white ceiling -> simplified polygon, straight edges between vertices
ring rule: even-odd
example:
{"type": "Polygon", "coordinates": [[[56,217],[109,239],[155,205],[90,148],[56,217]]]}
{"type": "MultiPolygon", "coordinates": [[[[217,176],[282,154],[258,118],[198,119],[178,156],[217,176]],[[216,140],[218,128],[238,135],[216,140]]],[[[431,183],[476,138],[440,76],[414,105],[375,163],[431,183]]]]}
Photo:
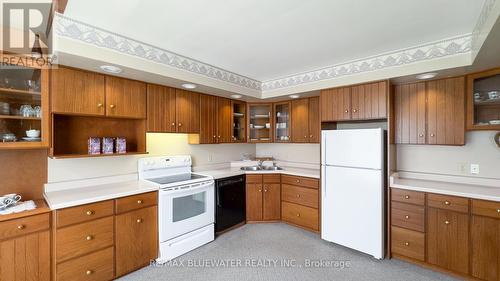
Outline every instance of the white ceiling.
{"type": "Polygon", "coordinates": [[[485,0],[289,0],[251,0],[245,1],[207,0],[70,0],[65,12],[65,16],[201,61],[260,81],[265,81],[400,49],[407,48],[426,43],[472,32],[485,0]]]}

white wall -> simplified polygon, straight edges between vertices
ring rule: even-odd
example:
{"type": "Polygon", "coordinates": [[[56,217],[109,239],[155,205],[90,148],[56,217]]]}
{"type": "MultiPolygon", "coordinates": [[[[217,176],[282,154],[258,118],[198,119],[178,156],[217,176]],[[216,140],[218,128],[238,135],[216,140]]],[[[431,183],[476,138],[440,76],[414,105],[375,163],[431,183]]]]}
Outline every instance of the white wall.
{"type": "Polygon", "coordinates": [[[121,156],[90,158],[62,159],[48,159],[48,182],[55,182],[119,175],[129,174],[137,172],[137,158],[161,155],[173,155],[188,154],[192,156],[193,162],[193,166],[202,166],[216,164],[222,164],[241,159],[241,153],[249,153],[255,155],[255,144],[229,144],[207,145],[188,145],[188,135],[184,134],[148,134],[146,136],[148,155],[121,156]]]}
{"type": "Polygon", "coordinates": [[[295,162],[301,163],[316,164],[320,164],[320,144],[296,144],[274,143],[260,143],[256,145],[256,155],[260,157],[271,156],[280,161],[295,162]]]}
{"type": "Polygon", "coordinates": [[[480,164],[480,172],[478,177],[491,178],[500,179],[500,149],[494,142],[493,137],[496,132],[480,131],[466,133],[466,146],[444,146],[422,145],[397,145],[397,169],[405,171],[466,176],[476,176],[470,174],[470,164],[480,164]]]}

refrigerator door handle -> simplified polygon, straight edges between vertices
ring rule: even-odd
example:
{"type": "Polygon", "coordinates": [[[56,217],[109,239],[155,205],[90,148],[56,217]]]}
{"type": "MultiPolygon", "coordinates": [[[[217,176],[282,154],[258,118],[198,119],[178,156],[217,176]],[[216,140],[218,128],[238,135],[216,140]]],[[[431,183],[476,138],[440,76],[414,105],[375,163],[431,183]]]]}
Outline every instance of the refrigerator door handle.
{"type": "Polygon", "coordinates": [[[325,186],[327,186],[326,182],[327,184],[326,170],[326,166],[323,166],[323,176],[322,174],[323,182],[323,186],[324,192],[323,190],[324,195],[324,199],[328,198],[327,197],[327,187],[325,186]]]}

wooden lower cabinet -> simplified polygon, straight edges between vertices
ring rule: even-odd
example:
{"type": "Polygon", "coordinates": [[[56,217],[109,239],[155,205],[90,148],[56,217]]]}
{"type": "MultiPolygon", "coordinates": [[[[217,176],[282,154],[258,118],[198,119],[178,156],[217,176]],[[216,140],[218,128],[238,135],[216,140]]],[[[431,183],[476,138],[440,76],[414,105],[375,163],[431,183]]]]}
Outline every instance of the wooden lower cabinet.
{"type": "MultiPolygon", "coordinates": [[[[50,281],[50,232],[47,230],[41,232],[20,236],[6,240],[0,241],[0,280],[32,281],[30,280],[46,281],[50,281]]],[[[50,226],[47,223],[46,228],[50,226]]]]}
{"type": "MultiPolygon", "coordinates": [[[[145,266],[158,256],[158,237],[157,192],[150,192],[116,199],[56,210],[52,213],[52,259],[53,277],[55,281],[76,280],[111,280],[145,266]]],[[[46,258],[50,263],[50,255],[46,258]]]]}
{"type": "Polygon", "coordinates": [[[428,262],[443,268],[464,274],[468,274],[469,264],[469,215],[457,212],[432,208],[428,208],[427,221],[427,252],[428,262]]]}
{"type": "Polygon", "coordinates": [[[157,223],[157,206],[153,206],[121,214],[116,216],[115,222],[116,238],[115,244],[116,254],[116,276],[120,276],[145,266],[147,265],[158,256],[157,223]]]}
{"type": "Polygon", "coordinates": [[[497,219],[473,215],[471,219],[471,236],[470,240],[471,244],[471,274],[473,277],[485,280],[499,280],[500,254],[499,241],[500,237],[499,220],[497,219]]]}
{"type": "Polygon", "coordinates": [[[392,253],[412,258],[421,261],[425,261],[425,234],[417,231],[414,231],[399,227],[393,226],[391,228],[391,237],[392,253]]]}
{"type": "Polygon", "coordinates": [[[282,217],[283,221],[287,222],[307,228],[315,231],[319,231],[319,219],[318,214],[319,216],[318,210],[313,208],[308,207],[297,204],[285,202],[282,202],[282,217]]]}
{"type": "Polygon", "coordinates": [[[287,175],[282,175],[282,184],[281,188],[282,192],[281,198],[282,218],[283,221],[314,231],[319,231],[319,203],[320,197],[318,189],[319,187],[319,179],[287,175]]]}
{"type": "Polygon", "coordinates": [[[280,198],[281,194],[280,187],[280,176],[270,174],[266,175],[258,174],[246,175],[246,217],[247,221],[269,221],[280,220],[281,216],[280,198]]]}

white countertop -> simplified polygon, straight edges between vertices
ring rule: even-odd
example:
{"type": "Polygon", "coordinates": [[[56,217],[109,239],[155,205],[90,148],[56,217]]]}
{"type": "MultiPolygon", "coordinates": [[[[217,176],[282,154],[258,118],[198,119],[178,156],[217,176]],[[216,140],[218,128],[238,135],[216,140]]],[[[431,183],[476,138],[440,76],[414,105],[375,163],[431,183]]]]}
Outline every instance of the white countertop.
{"type": "Polygon", "coordinates": [[[227,168],[210,170],[198,171],[195,173],[207,175],[214,177],[214,179],[229,177],[237,175],[250,174],[282,174],[298,176],[305,177],[315,178],[320,179],[320,170],[318,169],[301,168],[291,167],[283,167],[283,170],[273,171],[265,171],[261,170],[257,171],[244,171],[237,167],[231,167],[227,168]]]}
{"type": "Polygon", "coordinates": [[[500,180],[452,176],[447,176],[399,172],[391,175],[390,180],[390,187],[432,193],[442,194],[456,196],[495,201],[500,201],[500,180]]]}
{"type": "Polygon", "coordinates": [[[44,194],[45,199],[51,209],[59,209],[101,201],[153,191],[158,190],[158,186],[152,183],[141,180],[128,180],[130,181],[108,183],[99,185],[81,186],[76,188],[58,189],[51,191],[46,191],[44,194]]]}

